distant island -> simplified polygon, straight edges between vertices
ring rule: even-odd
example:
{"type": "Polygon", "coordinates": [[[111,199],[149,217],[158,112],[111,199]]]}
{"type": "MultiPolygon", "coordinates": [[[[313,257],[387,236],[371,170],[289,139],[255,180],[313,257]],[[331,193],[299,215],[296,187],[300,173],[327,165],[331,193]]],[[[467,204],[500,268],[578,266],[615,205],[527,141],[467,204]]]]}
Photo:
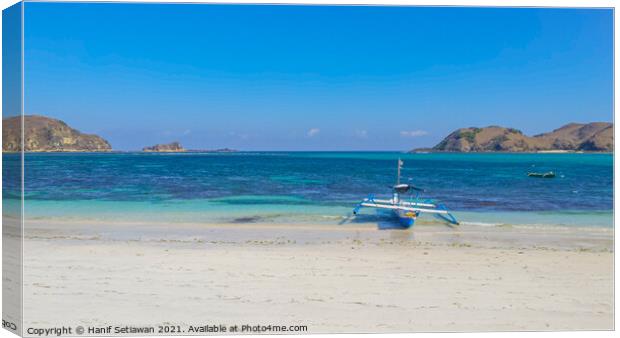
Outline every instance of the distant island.
{"type": "Polygon", "coordinates": [[[194,153],[232,153],[237,152],[239,151],[235,149],[225,148],[222,148],[218,149],[190,149],[185,152],[194,153]]]}
{"type": "Polygon", "coordinates": [[[523,134],[520,130],[496,126],[491,126],[483,128],[462,128],[453,132],[432,148],[421,148],[410,151],[412,152],[545,152],[583,151],[588,152],[613,152],[614,148],[613,137],[613,124],[604,122],[595,122],[586,124],[571,123],[547,133],[536,135],[531,137],[523,134]]]}
{"type": "MultiPolygon", "coordinates": [[[[613,124],[605,122],[595,122],[585,124],[571,123],[550,132],[532,136],[524,135],[520,130],[498,126],[461,128],[451,133],[434,147],[413,149],[409,152],[613,152],[614,148],[613,124]]],[[[81,133],[60,120],[38,115],[23,115],[25,137],[24,146],[26,152],[112,152],[112,147],[108,141],[97,135],[81,133]]],[[[19,152],[21,147],[21,115],[3,119],[2,148],[4,152],[19,152]]],[[[237,150],[226,148],[210,150],[198,149],[185,149],[178,141],[169,143],[143,147],[142,152],[177,152],[200,153],[226,153],[237,152],[237,150]]]]}
{"type": "MultiPolygon", "coordinates": [[[[24,151],[29,152],[112,152],[112,148],[109,142],[100,136],[91,134],[85,134],[68,126],[64,121],[39,115],[23,115],[25,137],[24,142],[24,151]]],[[[2,146],[3,152],[21,152],[22,115],[3,119],[2,146]]],[[[205,153],[222,153],[237,152],[237,150],[226,148],[210,150],[196,149],[198,150],[186,149],[177,141],[166,144],[157,144],[153,146],[143,147],[142,152],[182,152],[205,153]]]]}
{"type": "Polygon", "coordinates": [[[144,152],[186,152],[186,151],[180,143],[175,141],[167,144],[157,144],[153,146],[144,147],[142,150],[144,152]]]}
{"type": "Polygon", "coordinates": [[[145,147],[141,150],[144,152],[176,152],[199,153],[226,153],[237,152],[237,150],[226,148],[210,150],[206,149],[185,149],[179,142],[175,141],[167,144],[158,144],[153,146],[145,147]]]}
{"type": "MultiPolygon", "coordinates": [[[[96,135],[84,134],[68,126],[65,122],[52,118],[36,115],[23,115],[25,140],[24,141],[24,151],[31,152],[107,152],[111,151],[110,143],[101,137],[96,135]]],[[[17,152],[21,151],[21,138],[22,116],[16,116],[3,119],[2,148],[4,152],[17,152]]]]}

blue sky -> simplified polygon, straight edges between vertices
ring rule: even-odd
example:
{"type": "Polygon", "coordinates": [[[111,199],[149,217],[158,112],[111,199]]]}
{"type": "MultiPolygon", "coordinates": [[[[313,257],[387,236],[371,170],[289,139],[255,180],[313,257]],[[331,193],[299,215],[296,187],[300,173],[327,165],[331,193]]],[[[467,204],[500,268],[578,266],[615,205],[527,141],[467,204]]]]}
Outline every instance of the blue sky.
{"type": "Polygon", "coordinates": [[[25,7],[25,111],[29,114],[41,114],[59,118],[81,131],[98,134],[108,139],[116,150],[130,150],[153,144],[178,140],[187,148],[207,149],[225,147],[247,150],[401,150],[434,145],[451,131],[459,127],[497,125],[518,128],[529,134],[548,131],[570,122],[611,121],[613,117],[613,61],[612,10],[592,9],[515,9],[392,7],[252,6],[213,5],[27,3],[25,7]]]}

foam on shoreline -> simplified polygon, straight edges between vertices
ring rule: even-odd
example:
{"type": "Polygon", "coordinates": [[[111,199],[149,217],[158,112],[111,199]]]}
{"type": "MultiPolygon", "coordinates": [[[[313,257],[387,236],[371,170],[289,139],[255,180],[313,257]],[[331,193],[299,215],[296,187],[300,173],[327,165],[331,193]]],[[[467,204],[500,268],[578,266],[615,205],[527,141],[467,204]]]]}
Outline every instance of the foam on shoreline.
{"type": "Polygon", "coordinates": [[[328,243],[348,244],[351,240],[361,240],[377,244],[389,241],[406,245],[415,245],[421,243],[430,243],[436,245],[464,245],[491,248],[545,248],[575,250],[613,251],[613,229],[594,227],[577,228],[573,227],[497,226],[485,226],[465,224],[453,228],[442,224],[418,225],[409,230],[398,229],[382,230],[381,225],[374,223],[350,223],[338,225],[321,223],[298,223],[294,224],[276,223],[173,223],[87,221],[77,220],[59,222],[54,220],[32,220],[26,222],[25,235],[26,240],[82,240],[111,241],[128,241],[149,243],[170,241],[192,243],[232,243],[241,244],[258,241],[272,242],[278,238],[290,244],[318,245],[328,243]]]}

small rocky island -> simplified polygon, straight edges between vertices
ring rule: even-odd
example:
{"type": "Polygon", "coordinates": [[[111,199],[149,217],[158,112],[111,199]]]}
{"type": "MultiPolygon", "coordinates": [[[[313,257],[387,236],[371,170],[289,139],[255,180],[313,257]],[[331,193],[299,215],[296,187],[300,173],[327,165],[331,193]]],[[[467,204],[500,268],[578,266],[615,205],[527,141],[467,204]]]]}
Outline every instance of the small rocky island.
{"type": "MultiPolygon", "coordinates": [[[[111,147],[108,141],[97,135],[85,134],[68,126],[65,122],[52,118],[36,115],[23,115],[24,129],[24,150],[28,152],[107,152],[111,151],[111,147]]],[[[21,149],[21,137],[22,117],[19,116],[3,119],[2,146],[3,152],[19,152],[21,149]]]]}
{"type": "Polygon", "coordinates": [[[175,141],[167,144],[157,144],[153,146],[145,147],[141,150],[144,152],[186,152],[186,151],[180,143],[175,141]]]}
{"type": "Polygon", "coordinates": [[[613,124],[605,122],[595,122],[586,124],[572,123],[566,125],[551,132],[530,136],[524,135],[520,130],[495,126],[491,126],[483,128],[462,128],[453,132],[432,148],[415,149],[410,152],[428,151],[433,152],[564,152],[577,151],[600,152],[613,152],[614,148],[613,137],[613,124]]]}
{"type": "Polygon", "coordinates": [[[219,149],[191,149],[187,150],[187,152],[198,153],[233,153],[238,152],[238,150],[229,148],[221,148],[219,149]]]}
{"type": "Polygon", "coordinates": [[[175,152],[198,153],[230,153],[237,152],[237,150],[228,148],[214,149],[185,149],[179,142],[175,141],[167,144],[158,144],[153,146],[145,147],[141,150],[144,152],[175,152]]]}

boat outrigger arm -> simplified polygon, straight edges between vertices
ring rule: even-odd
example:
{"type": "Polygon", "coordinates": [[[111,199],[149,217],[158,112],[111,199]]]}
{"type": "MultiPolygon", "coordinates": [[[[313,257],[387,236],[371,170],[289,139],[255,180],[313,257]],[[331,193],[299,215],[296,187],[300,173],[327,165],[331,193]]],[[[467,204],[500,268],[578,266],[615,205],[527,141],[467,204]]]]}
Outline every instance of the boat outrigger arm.
{"type": "Polygon", "coordinates": [[[398,165],[397,184],[392,187],[393,191],[393,195],[392,199],[375,199],[374,195],[370,195],[359,203],[353,210],[353,214],[357,215],[361,208],[366,207],[392,210],[399,219],[402,225],[406,227],[411,227],[414,223],[416,218],[422,213],[429,213],[451,224],[457,225],[459,224],[455,217],[451,214],[443,204],[436,204],[431,200],[419,201],[419,195],[422,189],[406,184],[400,184],[400,172],[403,162],[399,159],[398,165]],[[415,198],[411,195],[411,201],[406,201],[401,198],[402,195],[413,190],[416,191],[415,198]]]}
{"type": "Polygon", "coordinates": [[[386,209],[399,210],[414,212],[423,212],[435,214],[441,214],[445,215],[450,214],[447,210],[432,209],[426,208],[420,208],[416,206],[423,206],[432,208],[436,208],[433,204],[401,202],[402,205],[395,205],[388,201],[382,202],[385,200],[376,200],[364,199],[364,201],[359,204],[354,213],[357,213],[358,208],[363,207],[369,207],[386,209]]]}
{"type": "Polygon", "coordinates": [[[421,213],[426,213],[433,214],[437,217],[451,224],[458,225],[459,223],[454,216],[447,210],[443,204],[438,205],[431,203],[407,202],[404,201],[396,202],[393,199],[389,200],[375,199],[371,194],[370,196],[361,201],[353,210],[353,214],[357,215],[362,207],[366,207],[391,210],[395,211],[404,225],[412,226],[416,217],[421,213]],[[401,215],[411,217],[400,218],[401,215]],[[410,223],[407,218],[413,218],[410,223]]]}

